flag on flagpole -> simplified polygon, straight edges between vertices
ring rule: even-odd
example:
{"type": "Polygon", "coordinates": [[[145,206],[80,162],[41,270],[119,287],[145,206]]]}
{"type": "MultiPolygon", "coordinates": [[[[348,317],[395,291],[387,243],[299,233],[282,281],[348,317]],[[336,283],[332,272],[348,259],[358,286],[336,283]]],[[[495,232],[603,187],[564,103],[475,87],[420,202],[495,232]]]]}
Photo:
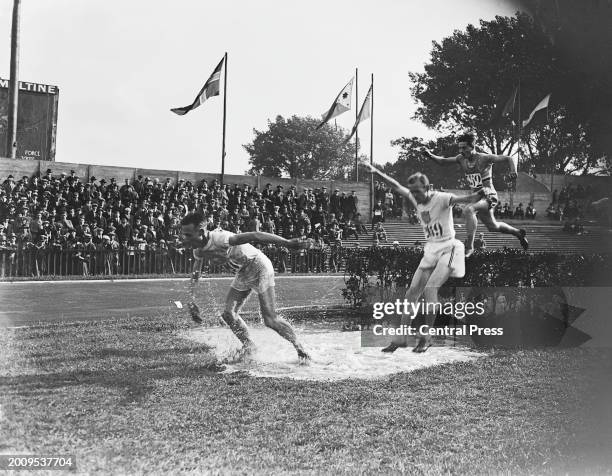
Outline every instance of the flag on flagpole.
{"type": "Polygon", "coordinates": [[[506,117],[510,115],[514,112],[518,90],[518,86],[516,86],[513,91],[511,96],[506,103],[502,111],[502,117],[506,117]]]}
{"type": "Polygon", "coordinates": [[[537,111],[544,109],[548,107],[551,94],[548,94],[545,98],[540,101],[533,110],[527,119],[522,122],[522,127],[524,128],[530,123],[534,116],[537,111]]]}
{"type": "Polygon", "coordinates": [[[344,141],[348,143],[353,136],[357,132],[357,128],[359,124],[367,119],[371,117],[371,107],[372,85],[368,92],[360,110],[358,116],[349,136],[346,141],[344,141]]]}
{"type": "Polygon", "coordinates": [[[331,119],[351,109],[351,105],[352,91],[354,78],[351,79],[336,97],[330,108],[326,113],[322,114],[322,122],[315,128],[318,130],[331,119]]]}
{"type": "Polygon", "coordinates": [[[176,108],[172,108],[171,111],[181,116],[198,107],[209,98],[213,96],[218,96],[220,93],[220,82],[221,72],[225,57],[219,63],[198,94],[192,104],[188,106],[176,108]]]}
{"type": "Polygon", "coordinates": [[[510,96],[505,103],[502,103],[503,96],[499,96],[496,105],[495,109],[489,122],[488,127],[493,128],[497,128],[503,125],[503,119],[513,114],[515,108],[518,91],[518,86],[515,86],[510,96]]]}

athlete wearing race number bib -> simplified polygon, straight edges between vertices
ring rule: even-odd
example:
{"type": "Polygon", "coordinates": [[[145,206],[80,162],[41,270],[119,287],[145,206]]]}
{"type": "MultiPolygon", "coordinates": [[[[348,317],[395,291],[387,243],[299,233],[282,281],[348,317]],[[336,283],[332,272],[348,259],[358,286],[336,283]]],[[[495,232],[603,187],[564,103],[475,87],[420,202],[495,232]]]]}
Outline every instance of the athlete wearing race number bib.
{"type": "Polygon", "coordinates": [[[473,191],[478,191],[483,190],[485,198],[487,201],[489,208],[494,208],[499,201],[497,193],[493,186],[492,177],[492,169],[493,159],[491,155],[474,152],[471,157],[467,158],[461,154],[456,157],[456,161],[464,172],[468,184],[473,191]]]}
{"type": "MultiPolygon", "coordinates": [[[[461,196],[443,192],[430,192],[429,181],[425,175],[417,173],[409,177],[405,187],[370,164],[364,163],[363,165],[381,177],[394,188],[397,193],[407,198],[416,210],[427,240],[422,260],[414,274],[409,288],[406,293],[406,301],[411,302],[418,302],[423,296],[427,304],[438,304],[438,289],[451,277],[463,277],[465,273],[464,246],[460,241],[456,240],[452,212],[453,205],[460,203],[470,203],[478,199],[478,193],[461,196]]],[[[408,346],[404,336],[395,336],[390,345],[384,348],[382,352],[393,352],[399,348],[408,346]]],[[[431,336],[421,335],[413,352],[425,352],[431,344],[431,336]]],[[[436,315],[426,313],[425,318],[426,326],[432,326],[436,315]]],[[[415,316],[402,315],[402,325],[408,325],[415,316]]]]}
{"type": "Polygon", "coordinates": [[[494,207],[499,201],[497,193],[493,185],[492,176],[493,164],[505,162],[510,166],[510,177],[515,179],[517,175],[515,162],[510,156],[487,154],[474,151],[474,134],[463,134],[456,139],[460,152],[457,156],[448,158],[435,155],[425,147],[421,151],[428,157],[440,165],[459,165],[464,173],[467,181],[471,189],[480,193],[480,197],[475,202],[468,205],[464,208],[467,232],[466,247],[466,258],[473,254],[475,233],[477,228],[477,216],[483,222],[489,231],[514,235],[519,241],[524,250],[528,250],[528,242],[525,236],[527,232],[523,229],[518,229],[495,219],[493,212],[494,207]]]}
{"type": "Polygon", "coordinates": [[[417,203],[416,210],[427,241],[424,248],[424,255],[418,268],[428,269],[435,268],[440,261],[451,269],[450,277],[463,277],[465,273],[464,246],[460,241],[455,239],[454,223],[452,213],[452,199],[454,195],[443,192],[435,191],[430,193],[428,201],[424,203],[417,203]]]}

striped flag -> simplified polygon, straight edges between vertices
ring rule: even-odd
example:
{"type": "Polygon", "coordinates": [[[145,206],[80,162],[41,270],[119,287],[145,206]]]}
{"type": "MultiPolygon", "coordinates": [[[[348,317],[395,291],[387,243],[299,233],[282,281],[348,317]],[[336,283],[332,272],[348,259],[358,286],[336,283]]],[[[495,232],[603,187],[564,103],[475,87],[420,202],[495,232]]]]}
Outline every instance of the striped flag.
{"type": "Polygon", "coordinates": [[[523,121],[522,126],[523,128],[527,126],[531,121],[536,113],[537,112],[548,107],[551,94],[548,94],[545,98],[540,101],[533,110],[527,119],[523,121]]]}
{"type": "Polygon", "coordinates": [[[331,119],[351,109],[352,92],[353,82],[354,78],[352,78],[347,84],[340,92],[335,99],[332,105],[328,111],[322,115],[322,122],[315,128],[318,130],[331,119]]]}
{"type": "Polygon", "coordinates": [[[347,144],[356,132],[359,124],[367,119],[371,117],[371,99],[373,86],[371,86],[365,98],[357,118],[349,136],[346,140],[347,144]]]}
{"type": "Polygon", "coordinates": [[[171,111],[181,116],[196,108],[206,101],[209,98],[213,96],[218,96],[220,93],[220,82],[221,72],[225,57],[219,63],[198,94],[192,104],[188,106],[176,108],[172,108],[171,111]]]}

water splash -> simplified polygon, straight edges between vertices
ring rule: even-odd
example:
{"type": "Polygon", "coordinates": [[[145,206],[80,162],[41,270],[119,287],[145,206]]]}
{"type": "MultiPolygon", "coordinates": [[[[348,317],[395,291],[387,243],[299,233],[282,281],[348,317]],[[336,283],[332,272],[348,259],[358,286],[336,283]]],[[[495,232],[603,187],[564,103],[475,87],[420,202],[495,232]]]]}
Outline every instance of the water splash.
{"type": "Polygon", "coordinates": [[[214,348],[218,359],[226,364],[225,373],[244,372],[256,377],[290,378],[297,380],[332,381],[347,379],[375,379],[401,372],[407,372],[426,367],[452,362],[473,360],[484,355],[459,347],[433,347],[423,354],[416,354],[407,349],[401,349],[392,354],[384,354],[377,348],[364,348],[360,346],[360,332],[343,332],[332,330],[312,329],[305,327],[295,330],[312,357],[312,361],[305,365],[300,364],[293,346],[270,329],[259,326],[250,326],[251,337],[258,350],[247,359],[236,359],[240,352],[240,343],[228,328],[201,328],[190,330],[187,334],[188,338],[204,343],[214,348]]]}

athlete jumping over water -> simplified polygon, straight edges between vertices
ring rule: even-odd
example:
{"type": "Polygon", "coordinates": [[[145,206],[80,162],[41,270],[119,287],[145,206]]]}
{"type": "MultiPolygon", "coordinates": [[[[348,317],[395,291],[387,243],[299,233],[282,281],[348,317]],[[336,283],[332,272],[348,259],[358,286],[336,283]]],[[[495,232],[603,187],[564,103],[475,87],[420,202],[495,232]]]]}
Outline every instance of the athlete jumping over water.
{"type": "Polygon", "coordinates": [[[454,157],[447,158],[435,155],[425,147],[421,151],[428,157],[440,165],[450,165],[457,164],[461,167],[470,186],[474,192],[482,192],[482,196],[474,203],[468,204],[464,209],[467,230],[466,249],[466,258],[472,254],[474,249],[474,241],[477,225],[477,217],[484,223],[488,230],[516,236],[524,250],[528,250],[528,241],[525,237],[526,233],[525,229],[517,229],[503,222],[499,222],[495,219],[493,211],[498,201],[498,197],[492,181],[492,166],[496,163],[507,162],[511,170],[510,177],[515,180],[517,176],[515,162],[510,156],[487,154],[474,151],[474,134],[466,133],[457,138],[460,154],[454,157]]]}
{"type": "MultiPolygon", "coordinates": [[[[464,246],[455,236],[452,208],[455,203],[470,203],[476,201],[484,192],[461,196],[443,192],[430,190],[428,177],[418,172],[408,178],[406,187],[366,162],[362,164],[393,187],[395,191],[409,200],[416,210],[427,240],[423,257],[413,277],[405,298],[408,302],[417,303],[423,295],[426,304],[435,306],[439,303],[437,290],[451,277],[463,277],[465,273],[464,246]]],[[[384,352],[392,352],[401,347],[407,347],[406,336],[395,336],[390,345],[381,350],[384,352]]],[[[431,336],[426,334],[421,336],[413,352],[424,352],[431,346],[431,336]]],[[[435,319],[435,314],[425,312],[426,326],[431,327],[435,319]]],[[[414,316],[402,315],[402,325],[409,325],[414,316]]]]}
{"type": "MultiPolygon", "coordinates": [[[[301,360],[309,360],[310,356],[298,340],[293,329],[289,323],[277,315],[275,310],[274,269],[269,259],[251,243],[269,243],[292,248],[305,249],[312,246],[312,240],[304,240],[297,238],[287,240],[277,235],[261,232],[251,232],[236,234],[223,230],[207,231],[205,218],[199,213],[190,213],[181,222],[183,243],[192,246],[195,260],[192,280],[197,281],[203,260],[208,260],[214,264],[228,264],[236,273],[227,296],[222,318],[241,342],[245,351],[250,353],[255,349],[246,325],[239,315],[239,311],[252,290],[258,293],[260,309],[265,325],[274,330],[281,336],[293,344],[301,360]]],[[[199,318],[199,311],[195,303],[190,303],[190,310],[195,321],[199,318]]]]}

